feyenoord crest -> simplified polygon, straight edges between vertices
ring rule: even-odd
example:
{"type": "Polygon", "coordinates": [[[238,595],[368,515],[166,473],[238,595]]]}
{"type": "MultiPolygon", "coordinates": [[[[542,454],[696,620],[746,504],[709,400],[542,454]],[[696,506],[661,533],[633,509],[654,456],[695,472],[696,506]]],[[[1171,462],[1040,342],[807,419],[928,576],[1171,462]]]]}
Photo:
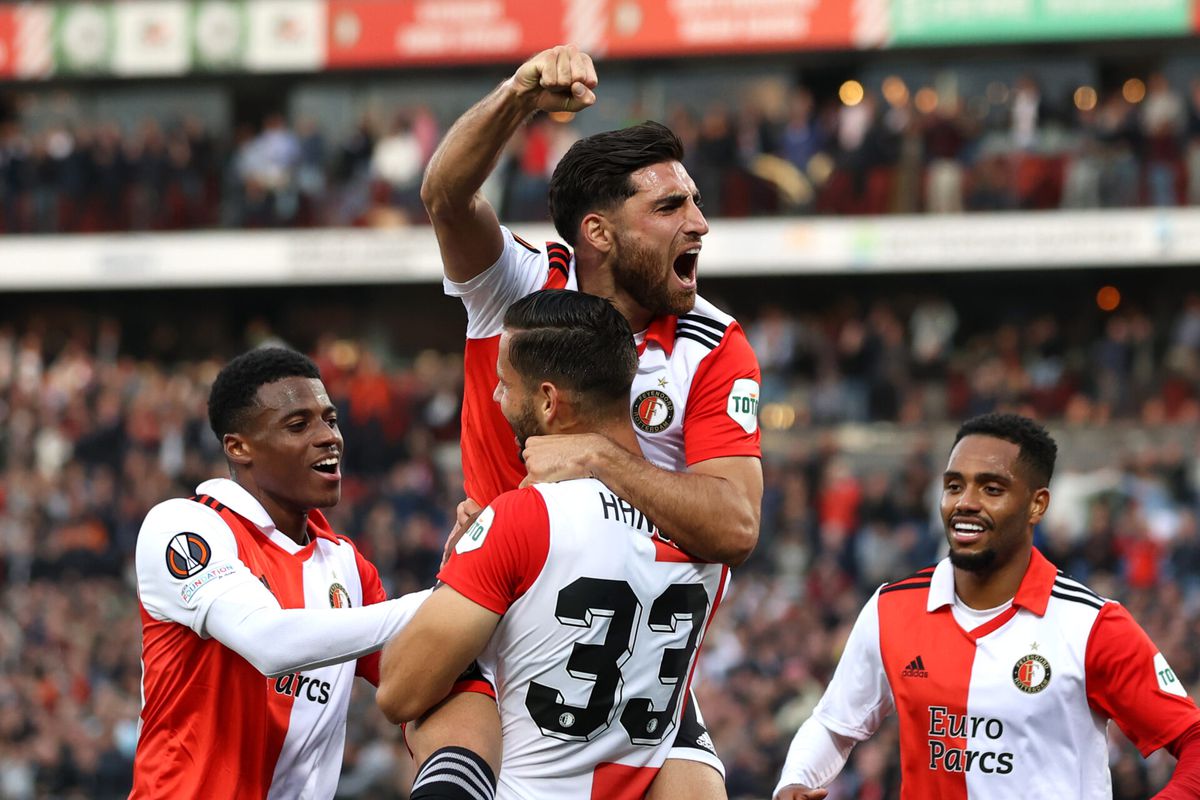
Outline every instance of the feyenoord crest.
{"type": "Polygon", "coordinates": [[[636,397],[632,405],[631,411],[634,424],[642,431],[648,433],[657,433],[666,429],[673,422],[674,412],[673,402],[667,394],[657,389],[651,389],[643,392],[636,397]]]}
{"type": "Polygon", "coordinates": [[[1051,667],[1048,661],[1040,655],[1030,654],[1018,660],[1014,667],[1012,677],[1017,688],[1028,694],[1036,694],[1045,689],[1051,678],[1051,667]]]}
{"type": "Polygon", "coordinates": [[[200,572],[209,562],[211,555],[211,549],[207,542],[198,534],[191,532],[183,532],[172,537],[166,550],[166,563],[168,570],[172,576],[178,579],[185,579],[193,576],[200,572]]]}
{"type": "Polygon", "coordinates": [[[340,583],[334,582],[329,589],[329,601],[332,608],[347,608],[351,607],[351,601],[348,593],[345,587],[340,583]]]}

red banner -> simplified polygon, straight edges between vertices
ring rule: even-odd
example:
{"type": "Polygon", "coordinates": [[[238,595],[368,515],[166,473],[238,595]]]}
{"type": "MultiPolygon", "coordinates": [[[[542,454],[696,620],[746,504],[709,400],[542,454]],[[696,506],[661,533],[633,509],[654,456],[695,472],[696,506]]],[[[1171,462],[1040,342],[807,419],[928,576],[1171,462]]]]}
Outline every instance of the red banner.
{"type": "Polygon", "coordinates": [[[563,31],[562,0],[531,2],[524,0],[329,0],[327,68],[366,67],[421,63],[519,62],[534,52],[559,42],[563,31]]]}
{"type": "Polygon", "coordinates": [[[16,73],[16,39],[15,6],[0,6],[0,79],[13,78],[16,73]]]}
{"type": "Polygon", "coordinates": [[[606,52],[611,57],[688,55],[727,52],[784,51],[793,49],[848,48],[854,46],[854,4],[848,0],[612,0],[606,52]]]}

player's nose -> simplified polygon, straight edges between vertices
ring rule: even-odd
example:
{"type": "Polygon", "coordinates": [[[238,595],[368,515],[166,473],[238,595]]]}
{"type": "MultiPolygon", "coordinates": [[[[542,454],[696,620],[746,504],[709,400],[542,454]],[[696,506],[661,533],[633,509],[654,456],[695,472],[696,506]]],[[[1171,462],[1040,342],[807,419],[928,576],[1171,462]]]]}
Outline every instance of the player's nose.
{"type": "Polygon", "coordinates": [[[709,232],[709,227],[706,219],[700,207],[693,201],[689,203],[689,213],[687,217],[687,232],[694,235],[703,236],[709,232]]]}

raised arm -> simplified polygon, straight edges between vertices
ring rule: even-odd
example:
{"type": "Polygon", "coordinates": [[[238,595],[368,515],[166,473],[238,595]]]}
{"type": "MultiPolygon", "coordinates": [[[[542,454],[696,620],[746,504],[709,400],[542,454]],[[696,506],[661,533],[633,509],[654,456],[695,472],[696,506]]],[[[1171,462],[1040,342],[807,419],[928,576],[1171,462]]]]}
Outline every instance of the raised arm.
{"type": "Polygon", "coordinates": [[[437,236],[445,274],[452,282],[466,282],[484,271],[499,258],[503,243],[496,212],[479,191],[513,135],[534,111],[578,111],[595,103],[596,73],[590,57],[570,44],[544,50],[528,60],[513,75],[459,118],[447,133],[431,159],[420,192],[437,236]]]}

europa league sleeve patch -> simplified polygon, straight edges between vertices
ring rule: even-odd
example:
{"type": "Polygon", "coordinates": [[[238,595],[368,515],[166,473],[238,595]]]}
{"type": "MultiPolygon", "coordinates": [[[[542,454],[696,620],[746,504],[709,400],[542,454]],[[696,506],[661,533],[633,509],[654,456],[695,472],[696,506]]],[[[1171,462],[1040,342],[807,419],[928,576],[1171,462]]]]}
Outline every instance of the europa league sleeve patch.
{"type": "Polygon", "coordinates": [[[183,532],[172,537],[166,550],[166,564],[169,572],[174,578],[182,580],[194,576],[207,566],[211,557],[211,548],[204,538],[194,532],[183,532]]]}

